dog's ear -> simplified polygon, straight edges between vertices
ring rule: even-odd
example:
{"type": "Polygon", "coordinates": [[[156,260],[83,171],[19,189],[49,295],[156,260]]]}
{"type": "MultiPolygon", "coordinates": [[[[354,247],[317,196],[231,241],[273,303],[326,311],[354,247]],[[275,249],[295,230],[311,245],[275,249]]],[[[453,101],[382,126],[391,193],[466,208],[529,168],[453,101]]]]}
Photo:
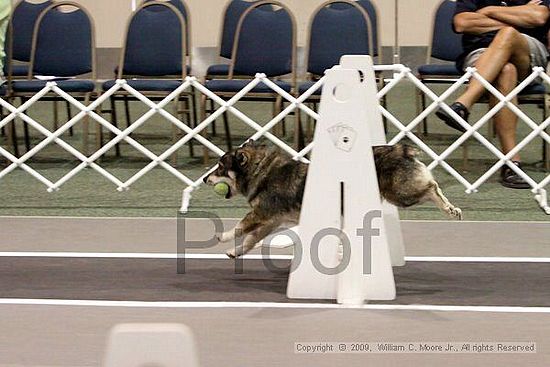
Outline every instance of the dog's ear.
{"type": "Polygon", "coordinates": [[[257,144],[255,140],[251,139],[250,139],[247,141],[242,145],[243,147],[248,146],[253,146],[251,147],[257,146],[257,144]]]}
{"type": "Polygon", "coordinates": [[[231,169],[231,168],[233,161],[231,154],[227,153],[220,158],[219,163],[226,169],[231,169]]]}
{"type": "Polygon", "coordinates": [[[235,155],[235,159],[239,167],[245,167],[248,163],[249,158],[250,158],[248,153],[241,151],[237,151],[235,155]]]}

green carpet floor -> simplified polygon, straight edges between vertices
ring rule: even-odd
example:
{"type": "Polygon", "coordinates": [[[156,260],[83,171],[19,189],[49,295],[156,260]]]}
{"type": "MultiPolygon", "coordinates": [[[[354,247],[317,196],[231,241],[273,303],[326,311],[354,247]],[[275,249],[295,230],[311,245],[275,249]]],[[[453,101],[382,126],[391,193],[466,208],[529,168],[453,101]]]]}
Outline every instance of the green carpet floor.
{"type": "MultiPolygon", "coordinates": [[[[21,169],[17,169],[0,179],[0,215],[31,216],[123,216],[172,217],[176,215],[180,205],[182,190],[187,186],[162,168],[156,168],[138,181],[128,191],[118,192],[115,186],[91,168],[87,168],[53,193],[47,193],[46,187],[21,169]]],[[[463,209],[466,220],[515,220],[546,221],[550,220],[538,207],[530,190],[514,190],[503,188],[498,182],[498,173],[481,187],[478,193],[466,194],[462,185],[440,167],[433,172],[450,201],[463,209]]],[[[211,211],[222,217],[239,217],[247,211],[246,201],[239,199],[226,200],[218,198],[210,187],[202,187],[193,193],[191,207],[192,211],[211,211]]],[[[29,165],[53,181],[58,179],[79,163],[54,143],[28,161],[29,165]]],[[[463,164],[461,147],[447,161],[469,180],[473,181],[497,161],[486,148],[471,138],[469,144],[469,160],[467,166],[463,164]]],[[[99,163],[107,170],[122,180],[127,179],[151,162],[128,144],[121,144],[122,157],[115,157],[113,150],[99,163]]],[[[158,155],[171,145],[171,123],[156,115],[137,130],[132,137],[158,155]]],[[[388,94],[388,110],[406,124],[416,116],[414,87],[405,83],[388,94]]],[[[431,115],[428,124],[429,134],[418,136],[439,154],[458,137],[457,133],[443,125],[431,115]]],[[[537,138],[521,152],[527,173],[538,181],[548,174],[541,166],[542,139],[537,138]]],[[[206,169],[201,160],[202,149],[195,145],[195,157],[191,159],[187,146],[178,151],[177,169],[194,179],[206,169]]],[[[271,104],[243,102],[236,106],[260,124],[265,124],[271,117],[271,104]]],[[[432,204],[423,205],[401,211],[402,219],[447,219],[432,204]]],[[[52,102],[41,102],[29,109],[29,115],[41,122],[48,128],[52,127],[52,102]]],[[[234,144],[242,143],[254,131],[235,118],[229,117],[234,144]]],[[[78,149],[81,149],[81,123],[77,123],[73,137],[66,134],[62,138],[78,149]]],[[[539,124],[541,120],[541,109],[535,106],[520,107],[539,124]]],[[[218,134],[211,139],[221,148],[226,149],[221,119],[217,124],[218,134]]],[[[142,115],[146,109],[138,102],[131,102],[132,122],[142,115]]],[[[487,109],[487,105],[479,104],[472,113],[471,121],[475,121],[487,109]]],[[[286,141],[292,142],[293,116],[287,120],[286,141]]],[[[31,128],[32,146],[38,144],[43,137],[31,128]]],[[[20,149],[24,150],[22,135],[22,122],[17,121],[20,149]]],[[[531,130],[520,121],[519,136],[523,137],[531,130]]],[[[389,127],[388,140],[396,133],[397,129],[389,127]]],[[[1,137],[2,147],[10,149],[5,137],[1,137]]],[[[124,123],[122,103],[119,107],[120,120],[124,123]]],[[[431,162],[425,153],[420,158],[426,163],[431,162]]],[[[489,137],[487,126],[479,131],[489,137]]],[[[61,112],[61,121],[67,121],[65,114],[61,112]]],[[[90,131],[96,131],[92,124],[90,131]]],[[[89,141],[95,141],[92,134],[89,141]]]]}

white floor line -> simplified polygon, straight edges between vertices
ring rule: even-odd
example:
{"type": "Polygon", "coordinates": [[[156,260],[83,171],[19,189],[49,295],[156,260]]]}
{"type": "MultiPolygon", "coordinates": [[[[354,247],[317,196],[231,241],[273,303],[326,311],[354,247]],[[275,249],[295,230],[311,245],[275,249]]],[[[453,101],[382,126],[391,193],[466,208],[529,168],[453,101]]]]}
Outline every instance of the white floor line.
{"type": "MultiPolygon", "coordinates": [[[[107,252],[58,252],[30,251],[28,252],[0,252],[0,258],[5,257],[34,257],[57,258],[99,258],[144,259],[175,259],[179,258],[213,260],[229,260],[225,254],[209,254],[187,253],[183,254],[169,253],[131,253],[119,252],[115,253],[107,252]]],[[[550,263],[550,258],[546,257],[470,257],[451,256],[449,257],[427,256],[406,256],[405,260],[411,262],[481,262],[504,263],[550,263]]],[[[248,254],[243,257],[244,260],[260,260],[264,259],[281,260],[291,260],[293,255],[275,254],[268,255],[254,254],[248,254]]]]}
{"type": "Polygon", "coordinates": [[[52,299],[24,299],[0,298],[0,305],[27,305],[50,306],[89,307],[136,308],[257,308],[292,309],[324,309],[347,310],[371,310],[394,311],[417,311],[440,312],[480,312],[503,313],[550,313],[550,307],[524,307],[502,306],[463,306],[441,305],[422,305],[418,304],[412,305],[374,304],[355,305],[351,306],[329,303],[325,304],[319,303],[287,303],[265,302],[177,302],[161,301],[157,302],[143,301],[116,301],[94,300],[74,300],[52,299]]]}
{"type": "Polygon", "coordinates": [[[502,262],[507,263],[550,263],[550,258],[546,257],[482,257],[484,256],[476,257],[456,257],[420,256],[406,256],[405,259],[406,261],[415,262],[494,262],[498,263],[502,262]]]}
{"type": "MultiPolygon", "coordinates": [[[[127,253],[121,252],[117,253],[103,252],[34,252],[0,252],[0,257],[36,257],[59,258],[117,258],[140,259],[175,259],[179,258],[192,259],[217,260],[229,260],[228,256],[224,254],[201,254],[187,253],[183,254],[169,253],[127,253]]],[[[263,259],[284,260],[288,260],[292,259],[293,255],[277,255],[273,254],[268,256],[264,256],[260,254],[248,254],[243,257],[244,260],[259,260],[263,259]]]]}

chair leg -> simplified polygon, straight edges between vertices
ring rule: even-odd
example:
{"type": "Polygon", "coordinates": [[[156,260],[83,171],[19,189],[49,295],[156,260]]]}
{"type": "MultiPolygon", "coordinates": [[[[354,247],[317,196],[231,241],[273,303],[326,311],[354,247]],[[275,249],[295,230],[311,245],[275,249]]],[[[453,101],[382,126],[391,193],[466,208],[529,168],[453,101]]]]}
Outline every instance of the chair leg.
{"type": "MultiPolygon", "coordinates": [[[[216,126],[216,122],[214,119],[211,124],[211,132],[213,137],[217,136],[216,126]]],[[[209,100],[210,102],[210,113],[211,115],[214,111],[215,105],[213,100],[209,100]]]]}
{"type": "MultiPolygon", "coordinates": [[[[96,123],[96,135],[95,139],[96,143],[96,148],[97,150],[101,149],[101,148],[103,144],[103,129],[101,124],[100,123],[96,123]]],[[[94,111],[100,116],[102,116],[102,106],[98,106],[98,108],[94,111]]]]}
{"type": "Polygon", "coordinates": [[[13,151],[13,155],[17,157],[20,157],[19,149],[17,139],[16,129],[15,120],[12,120],[8,125],[7,131],[7,135],[8,141],[12,142],[13,151]]]}
{"type": "MultiPolygon", "coordinates": [[[[279,136],[277,137],[282,137],[286,135],[286,127],[285,125],[284,120],[277,124],[277,125],[274,129],[275,135],[279,136]]],[[[279,113],[281,109],[280,106],[282,103],[282,97],[278,96],[275,100],[272,106],[272,117],[274,117],[279,113]]]]}
{"type": "Polygon", "coordinates": [[[58,102],[59,101],[55,100],[51,103],[53,103],[53,127],[54,131],[58,129],[59,125],[59,115],[58,102]]]}
{"type": "Polygon", "coordinates": [[[231,136],[230,129],[227,112],[224,112],[222,118],[223,116],[223,120],[225,132],[226,141],[227,149],[229,151],[233,150],[232,149],[232,141],[231,136]]]}
{"type": "MultiPolygon", "coordinates": [[[[416,116],[420,115],[420,114],[422,110],[422,98],[423,94],[421,91],[417,90],[415,91],[416,99],[415,103],[416,107],[416,116]]],[[[416,128],[417,135],[418,134],[419,134],[423,131],[420,129],[422,129],[420,124],[418,124],[416,128]]],[[[425,118],[422,122],[422,124],[425,124],[425,118]]]]}
{"type": "Polygon", "coordinates": [[[26,152],[30,151],[30,135],[29,131],[28,124],[27,122],[24,122],[24,132],[25,150],[26,152]]]}
{"type": "MultiPolygon", "coordinates": [[[[271,130],[274,135],[280,138],[282,135],[282,128],[280,123],[277,123],[271,130]]],[[[276,104],[276,102],[273,102],[271,108],[272,106],[272,111],[271,116],[275,116],[276,104]]]]}
{"type": "MultiPolygon", "coordinates": [[[[428,121],[426,117],[423,121],[423,134],[427,136],[429,134],[428,129],[428,121]]],[[[426,101],[426,97],[424,93],[422,93],[421,100],[422,110],[425,110],[427,107],[426,101]]]]}
{"type": "MultiPolygon", "coordinates": [[[[23,121],[24,136],[25,148],[27,153],[30,149],[30,144],[31,146],[30,140],[30,136],[29,132],[28,123],[25,121],[23,121]]],[[[21,105],[25,103],[27,99],[23,97],[20,98],[21,102],[21,105]]],[[[26,111],[23,113],[26,114],[26,111]]]]}
{"type": "MultiPolygon", "coordinates": [[[[72,117],[71,105],[69,101],[66,101],[66,107],[67,117],[67,121],[69,121],[71,120],[73,116],[72,117]]],[[[69,130],[69,136],[73,136],[74,134],[73,127],[70,127],[69,130]]]]}
{"type": "MultiPolygon", "coordinates": [[[[82,143],[83,147],[83,153],[84,155],[89,156],[90,152],[89,151],[89,116],[85,115],[83,119],[83,135],[82,139],[83,139],[82,143]]],[[[84,101],[84,105],[87,106],[90,104],[91,95],[88,92],[85,96],[84,101]]]]}
{"type": "MultiPolygon", "coordinates": [[[[111,122],[114,126],[118,128],[117,114],[116,111],[116,101],[113,95],[110,97],[111,111],[111,122]]],[[[116,157],[121,157],[121,154],[120,143],[119,143],[115,145],[115,153],[116,157]]],[[[113,138],[114,137],[112,133],[111,134],[111,138],[113,138]]]]}
{"type": "MultiPolygon", "coordinates": [[[[201,95],[200,108],[200,117],[201,121],[204,121],[206,117],[206,108],[207,98],[205,95],[201,95]]],[[[203,162],[206,166],[207,165],[209,160],[209,153],[208,149],[204,145],[203,147],[203,162]]],[[[203,129],[201,133],[204,137],[205,133],[205,130],[203,129]]]]}
{"type": "Polygon", "coordinates": [[[128,96],[125,95],[124,98],[125,113],[126,121],[126,126],[129,127],[131,123],[131,118],[130,114],[129,101],[128,96]]]}

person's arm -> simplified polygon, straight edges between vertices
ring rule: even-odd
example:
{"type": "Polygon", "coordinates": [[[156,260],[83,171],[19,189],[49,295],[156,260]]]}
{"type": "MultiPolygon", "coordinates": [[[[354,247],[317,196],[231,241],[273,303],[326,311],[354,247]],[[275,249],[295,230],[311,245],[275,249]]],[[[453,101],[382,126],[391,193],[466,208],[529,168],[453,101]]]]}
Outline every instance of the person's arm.
{"type": "Polygon", "coordinates": [[[475,12],[466,11],[456,14],[453,19],[454,28],[457,33],[480,34],[488,32],[497,30],[504,27],[509,25],[501,21],[494,19],[482,14],[475,12]]]}
{"type": "Polygon", "coordinates": [[[549,7],[536,2],[532,1],[525,5],[509,7],[495,6],[488,6],[479,10],[478,13],[486,16],[490,18],[507,24],[512,26],[526,28],[533,28],[543,26],[549,18],[550,12],[549,7]]]}

